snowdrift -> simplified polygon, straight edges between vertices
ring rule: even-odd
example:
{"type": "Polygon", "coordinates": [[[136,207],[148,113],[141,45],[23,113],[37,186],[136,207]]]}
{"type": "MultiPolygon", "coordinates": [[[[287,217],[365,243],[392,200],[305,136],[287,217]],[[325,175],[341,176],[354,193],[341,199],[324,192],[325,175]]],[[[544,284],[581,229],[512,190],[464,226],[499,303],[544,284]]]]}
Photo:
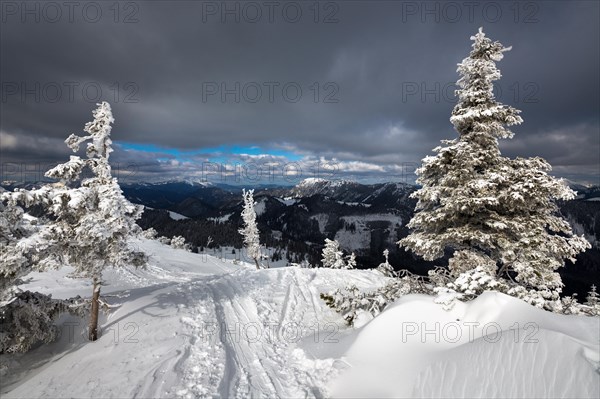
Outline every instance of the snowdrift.
{"type": "Polygon", "coordinates": [[[487,292],[469,303],[458,303],[448,312],[426,295],[409,295],[401,299],[356,333],[355,341],[343,355],[350,368],[331,384],[331,392],[334,397],[435,397],[535,398],[548,397],[575,398],[598,397],[600,393],[599,354],[600,331],[599,318],[557,315],[533,307],[519,300],[500,293],[487,292]]]}

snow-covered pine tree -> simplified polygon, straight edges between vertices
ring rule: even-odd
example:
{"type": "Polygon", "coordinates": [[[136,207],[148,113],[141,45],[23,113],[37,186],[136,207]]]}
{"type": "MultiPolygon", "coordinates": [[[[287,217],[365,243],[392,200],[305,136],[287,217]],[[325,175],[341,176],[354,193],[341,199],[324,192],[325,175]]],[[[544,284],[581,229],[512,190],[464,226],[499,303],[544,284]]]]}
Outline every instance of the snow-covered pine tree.
{"type": "Polygon", "coordinates": [[[588,294],[586,298],[586,302],[585,302],[583,307],[586,308],[586,313],[592,315],[596,315],[594,316],[600,315],[600,296],[598,295],[596,286],[592,285],[588,294]]]}
{"type": "Polygon", "coordinates": [[[383,255],[385,259],[385,262],[380,264],[377,268],[377,270],[387,277],[393,277],[395,276],[394,269],[389,262],[389,251],[390,250],[386,249],[383,251],[383,255]]]}
{"type": "Polygon", "coordinates": [[[51,243],[55,250],[50,257],[74,268],[73,277],[92,279],[93,287],[89,328],[89,339],[93,341],[98,338],[98,313],[103,271],[109,266],[143,266],[147,259],[146,255],[132,247],[129,238],[141,231],[135,220],[141,215],[142,207],[132,204],[124,197],[116,179],[112,177],[109,156],[112,151],[112,142],[110,137],[111,125],[114,121],[110,106],[107,102],[102,102],[93,112],[94,120],[86,124],[84,130],[88,135],[82,137],[72,134],[65,141],[74,152],[78,151],[81,143],[88,141],[86,151],[87,159],[83,159],[78,156],[71,156],[68,162],[60,164],[46,172],[46,177],[61,179],[59,183],[33,191],[15,191],[10,199],[24,203],[27,207],[34,204],[47,205],[48,211],[55,217],[38,235],[37,242],[32,245],[32,249],[51,243]],[[92,177],[81,179],[81,174],[87,167],[92,173],[92,177]]]}
{"type": "Polygon", "coordinates": [[[356,260],[356,256],[354,252],[351,253],[351,254],[347,256],[347,263],[345,268],[348,269],[355,269],[357,265],[356,260]]]}
{"type": "Polygon", "coordinates": [[[323,267],[327,268],[342,269],[346,269],[347,265],[343,257],[343,252],[339,248],[339,244],[336,240],[332,240],[325,238],[325,245],[322,251],[322,263],[323,267]]]}
{"type": "Polygon", "coordinates": [[[520,124],[522,120],[517,109],[498,103],[493,96],[493,83],[502,76],[495,65],[509,49],[487,38],[481,28],[473,39],[472,52],[457,67],[461,77],[457,83],[460,88],[456,92],[459,98],[450,119],[459,135],[458,139],[442,141],[443,145],[434,149],[437,155],[424,158],[422,165],[417,171],[420,188],[412,196],[418,199],[415,215],[408,225],[412,230],[410,235],[399,241],[399,245],[411,250],[429,260],[440,258],[448,248],[455,250],[455,259],[450,261],[450,271],[455,278],[480,266],[493,277],[509,279],[513,277],[522,286],[540,291],[546,299],[557,300],[563,283],[556,270],[564,264],[564,259],[574,260],[575,256],[590,246],[584,238],[574,235],[568,223],[559,214],[555,199],[568,200],[574,198],[575,193],[560,180],[548,175],[552,167],[540,157],[511,159],[501,156],[497,140],[514,136],[507,126],[520,124]]]}
{"type": "Polygon", "coordinates": [[[260,265],[259,260],[261,259],[261,255],[259,233],[256,221],[256,213],[254,208],[255,204],[253,197],[254,190],[250,190],[246,191],[245,188],[242,193],[244,203],[241,215],[245,226],[238,231],[243,237],[244,242],[248,256],[254,261],[257,269],[260,269],[260,265]]]}
{"type": "Polygon", "coordinates": [[[588,293],[585,304],[589,306],[597,306],[600,302],[599,296],[597,292],[597,289],[595,285],[592,285],[589,292],[588,293]]]}

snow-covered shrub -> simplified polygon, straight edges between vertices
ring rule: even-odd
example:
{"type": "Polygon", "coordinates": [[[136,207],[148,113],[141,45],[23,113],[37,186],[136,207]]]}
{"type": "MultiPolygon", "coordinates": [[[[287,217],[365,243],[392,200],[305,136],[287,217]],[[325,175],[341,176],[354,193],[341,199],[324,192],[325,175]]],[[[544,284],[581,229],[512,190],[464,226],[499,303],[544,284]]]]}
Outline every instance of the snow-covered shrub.
{"type": "Polygon", "coordinates": [[[428,280],[430,284],[434,287],[445,287],[447,284],[452,282],[455,278],[450,273],[449,269],[445,267],[439,267],[439,266],[428,271],[428,280]]]}
{"type": "Polygon", "coordinates": [[[161,236],[156,239],[161,243],[165,245],[170,245],[171,243],[171,238],[165,237],[166,236],[161,236]]]}
{"type": "Polygon", "coordinates": [[[39,342],[49,343],[56,339],[58,330],[54,322],[62,313],[69,313],[76,316],[84,317],[86,312],[83,300],[79,297],[67,300],[58,300],[44,294],[25,291],[17,294],[11,302],[0,308],[0,353],[26,352],[35,344],[39,342]]]}
{"type": "Polygon", "coordinates": [[[428,277],[417,275],[408,271],[404,269],[397,272],[398,279],[408,288],[408,293],[417,294],[425,294],[429,295],[433,294],[433,287],[430,282],[428,277]]]}
{"type": "MultiPolygon", "coordinates": [[[[484,263],[483,265],[477,266],[473,269],[468,269],[460,274],[453,280],[451,280],[442,286],[436,286],[433,290],[437,297],[435,301],[443,305],[448,309],[453,307],[455,300],[470,300],[475,298],[485,291],[497,291],[506,293],[509,287],[505,282],[492,276],[489,267],[489,263],[484,263]]],[[[456,267],[453,271],[456,272],[456,267]]]]}
{"type": "Polygon", "coordinates": [[[573,315],[579,315],[584,314],[583,307],[577,300],[577,294],[572,294],[574,295],[562,297],[558,305],[560,308],[554,311],[561,313],[568,315],[572,314],[573,315]]]}
{"type": "Polygon", "coordinates": [[[494,82],[502,76],[496,65],[510,49],[487,38],[480,27],[478,34],[470,38],[474,41],[470,55],[459,64],[458,99],[450,120],[460,137],[442,141],[442,145],[434,149],[437,154],[423,159],[422,166],[416,171],[421,188],[410,195],[418,200],[415,214],[408,226],[412,231],[407,237],[399,241],[399,245],[430,261],[442,257],[448,248],[455,251],[450,263],[450,272],[455,281],[453,286],[443,285],[444,289],[454,290],[458,297],[470,298],[485,288],[500,290],[503,281],[513,288],[512,292],[539,305],[540,297],[547,301],[558,301],[563,285],[557,269],[563,266],[565,258],[574,261],[577,254],[591,247],[584,237],[575,235],[569,224],[559,213],[556,200],[572,200],[576,194],[563,182],[548,174],[552,167],[540,157],[510,159],[501,155],[498,140],[512,138],[513,134],[507,126],[522,124],[519,110],[499,103],[494,96],[494,82]],[[525,290],[515,290],[513,281],[525,290]],[[540,295],[531,295],[532,290],[539,291],[540,295]],[[470,284],[479,284],[471,289],[470,284]]]}
{"type": "Polygon", "coordinates": [[[191,247],[190,244],[186,243],[185,238],[181,236],[175,236],[171,238],[170,244],[173,248],[178,249],[183,249],[187,251],[191,251],[191,247]]]}
{"type": "Polygon", "coordinates": [[[387,305],[409,292],[410,288],[406,283],[400,279],[394,279],[382,287],[372,292],[367,293],[361,292],[355,285],[350,285],[343,291],[339,289],[331,293],[319,295],[327,305],[339,313],[349,325],[354,325],[356,319],[363,313],[367,313],[374,317],[381,313],[387,305]]]}
{"type": "Polygon", "coordinates": [[[157,231],[154,228],[150,227],[142,232],[143,237],[147,238],[148,239],[156,239],[158,235],[157,231]]]}
{"type": "Polygon", "coordinates": [[[509,289],[507,284],[491,275],[487,264],[481,266],[477,266],[473,269],[468,270],[462,273],[452,282],[447,285],[448,288],[462,294],[462,298],[468,300],[473,299],[485,291],[489,290],[494,291],[506,292],[509,289]]]}

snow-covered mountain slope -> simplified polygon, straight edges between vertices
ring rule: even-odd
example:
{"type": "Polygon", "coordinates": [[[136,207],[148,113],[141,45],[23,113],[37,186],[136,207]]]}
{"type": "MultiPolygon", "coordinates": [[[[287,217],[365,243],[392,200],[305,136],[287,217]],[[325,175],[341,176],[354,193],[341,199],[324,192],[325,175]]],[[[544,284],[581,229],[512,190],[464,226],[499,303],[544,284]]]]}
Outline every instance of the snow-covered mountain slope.
{"type": "MultiPolygon", "coordinates": [[[[444,310],[428,296],[407,295],[359,330],[346,327],[341,317],[326,306],[318,294],[355,283],[362,291],[382,286],[387,279],[375,271],[285,268],[256,271],[252,265],[237,265],[208,256],[176,250],[153,241],[141,240],[138,245],[153,256],[147,270],[109,271],[103,292],[111,304],[121,305],[101,320],[103,335],[93,344],[84,339],[85,322],[68,316],[61,320],[62,339],[22,355],[1,356],[10,367],[2,371],[0,393],[3,398],[30,397],[237,397],[412,396],[501,396],[505,397],[548,396],[595,397],[598,393],[598,318],[553,315],[506,296],[489,293],[468,304],[459,303],[450,311],[444,310]],[[422,343],[422,327],[433,331],[435,322],[440,323],[440,343],[431,332],[422,343]],[[458,323],[462,338],[448,343],[456,334],[449,323],[458,323]],[[502,337],[493,343],[489,338],[495,331],[496,322],[502,337]],[[527,322],[536,324],[540,329],[534,331],[527,322]],[[470,327],[475,339],[468,343],[470,327]],[[537,339],[536,343],[525,342],[527,338],[537,339]],[[521,331],[515,343],[515,332],[521,331]],[[522,330],[515,330],[517,321],[522,330]]],[[[86,281],[64,279],[66,270],[30,275],[31,280],[25,288],[51,292],[57,297],[88,295],[91,288],[86,281]]]]}
{"type": "MultiPolygon", "coordinates": [[[[84,330],[85,322],[69,317],[62,320],[62,336],[58,342],[38,348],[24,355],[2,356],[10,364],[2,377],[1,393],[3,398],[24,397],[193,397],[211,396],[232,397],[266,396],[273,397],[324,396],[327,379],[335,371],[334,360],[310,360],[297,346],[302,338],[311,337],[315,340],[330,338],[345,327],[340,317],[323,303],[318,293],[345,286],[349,278],[362,289],[371,289],[384,283],[386,279],[374,271],[353,271],[349,273],[326,269],[285,268],[256,271],[252,265],[236,265],[212,257],[173,249],[153,241],[141,240],[138,245],[152,256],[148,270],[111,271],[105,276],[109,284],[102,289],[109,302],[120,306],[100,321],[103,333],[97,343],[86,342],[84,330]]],[[[90,294],[91,288],[86,281],[64,279],[68,269],[59,271],[30,275],[31,281],[22,288],[52,293],[56,298],[90,294]]]]}

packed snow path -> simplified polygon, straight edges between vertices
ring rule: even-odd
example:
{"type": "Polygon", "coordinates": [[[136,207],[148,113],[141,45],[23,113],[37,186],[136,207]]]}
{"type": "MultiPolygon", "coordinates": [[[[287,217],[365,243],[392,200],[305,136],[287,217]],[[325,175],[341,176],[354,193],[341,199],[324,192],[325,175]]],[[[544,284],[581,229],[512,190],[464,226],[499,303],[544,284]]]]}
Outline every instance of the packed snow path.
{"type": "Polygon", "coordinates": [[[321,318],[324,311],[322,303],[318,303],[319,294],[314,283],[317,273],[313,271],[294,269],[273,269],[258,272],[243,270],[219,278],[195,282],[189,291],[192,296],[204,295],[194,310],[195,316],[189,322],[197,338],[191,348],[191,356],[209,359],[205,367],[194,367],[186,372],[186,386],[176,394],[205,395],[227,397],[301,397],[324,396],[312,382],[314,369],[306,370],[302,364],[293,362],[295,345],[301,338],[324,333],[318,327],[328,325],[333,332],[338,326],[321,318]],[[204,374],[212,365],[214,373],[204,374]]]}

